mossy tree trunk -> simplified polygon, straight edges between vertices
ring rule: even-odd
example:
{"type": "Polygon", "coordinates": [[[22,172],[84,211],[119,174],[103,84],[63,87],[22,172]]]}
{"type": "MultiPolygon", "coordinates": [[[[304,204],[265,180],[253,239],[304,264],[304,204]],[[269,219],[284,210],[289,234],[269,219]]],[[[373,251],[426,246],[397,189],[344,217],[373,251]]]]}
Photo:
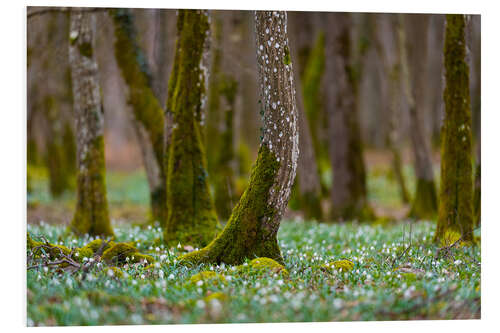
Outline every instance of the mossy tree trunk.
{"type": "Polygon", "coordinates": [[[43,103],[44,107],[45,117],[47,123],[46,128],[47,141],[46,154],[46,163],[49,175],[49,187],[51,195],[56,198],[61,196],[64,192],[70,188],[70,175],[66,161],[65,145],[63,139],[63,123],[60,111],[54,96],[46,96],[43,103]]]}
{"type": "Polygon", "coordinates": [[[235,150],[233,142],[233,125],[235,109],[236,96],[238,84],[234,78],[226,74],[224,76],[220,86],[221,94],[224,98],[223,123],[219,132],[220,138],[218,147],[219,149],[216,155],[214,174],[214,184],[215,206],[219,217],[225,219],[230,217],[233,206],[233,202],[235,198],[235,172],[234,168],[235,156],[235,150]]]}
{"type": "Polygon", "coordinates": [[[322,220],[321,195],[321,186],[318,166],[310,128],[304,107],[301,76],[300,74],[302,66],[300,64],[298,50],[307,48],[301,45],[305,42],[300,40],[300,31],[301,27],[298,23],[297,13],[292,13],[289,18],[293,32],[290,37],[291,45],[292,43],[291,52],[292,60],[294,64],[293,68],[296,88],[296,97],[298,117],[299,137],[299,144],[300,156],[298,160],[298,171],[295,184],[296,198],[299,207],[302,211],[306,219],[322,220]]]}
{"type": "Polygon", "coordinates": [[[425,95],[427,56],[428,15],[422,14],[410,14],[405,16],[399,14],[398,23],[398,41],[400,50],[402,75],[405,95],[408,103],[410,118],[410,135],[412,147],[414,154],[414,162],[416,181],[416,190],[409,215],[418,219],[426,219],[435,217],[437,210],[437,197],[433,171],[430,136],[426,134],[424,125],[425,95]]]}
{"type": "Polygon", "coordinates": [[[332,206],[331,213],[331,218],[346,220],[350,219],[367,220],[373,218],[373,213],[367,202],[366,173],[363,157],[357,106],[357,99],[358,83],[356,71],[352,62],[350,29],[351,25],[350,13],[332,13],[327,15],[326,56],[326,68],[327,110],[329,114],[329,120],[330,142],[329,146],[333,175],[333,187],[331,193],[332,206]]]}
{"type": "Polygon", "coordinates": [[[164,112],[153,91],[152,78],[146,58],[137,41],[137,33],[132,13],[128,8],[109,10],[114,23],[115,42],[114,46],[115,56],[122,75],[128,87],[128,103],[133,109],[132,121],[141,150],[150,190],[150,198],[152,219],[159,222],[164,227],[167,215],[166,206],[166,179],[163,166],[164,152],[164,112]]]}
{"type": "Polygon", "coordinates": [[[204,118],[203,111],[206,101],[205,83],[208,78],[207,53],[209,38],[209,17],[207,11],[197,10],[178,10],[178,35],[174,63],[169,85],[169,92],[167,111],[167,116],[171,117],[171,127],[167,130],[168,142],[167,205],[168,216],[164,236],[165,241],[200,246],[204,246],[214,238],[219,227],[218,221],[208,186],[205,151],[203,143],[202,127],[204,118]]]}
{"type": "Polygon", "coordinates": [[[295,103],[295,90],[293,80],[293,69],[291,63],[287,32],[287,12],[257,11],[255,15],[256,40],[260,82],[262,115],[264,124],[258,156],[250,178],[250,184],[240,199],[222,233],[206,247],[201,250],[189,253],[180,259],[187,263],[215,263],[240,264],[245,258],[266,257],[283,262],[277,239],[277,235],[282,215],[287,205],[296,171],[299,150],[298,146],[297,111],[295,103]]]}
{"type": "Polygon", "coordinates": [[[445,117],[442,129],[441,152],[442,156],[441,167],[441,180],[437,229],[435,236],[435,240],[445,240],[447,231],[460,232],[463,241],[472,241],[474,220],[473,215],[473,194],[471,149],[472,151],[472,130],[469,85],[469,67],[465,59],[466,53],[465,30],[466,23],[464,15],[446,15],[446,23],[444,53],[445,77],[445,88],[443,96],[445,103],[445,117]]]}
{"type": "Polygon", "coordinates": [[[94,52],[94,41],[96,26],[96,19],[95,14],[78,11],[72,11],[70,15],[69,52],[73,92],[74,110],[76,119],[77,145],[77,162],[78,166],[77,183],[77,196],[76,209],[70,227],[75,234],[85,234],[106,236],[113,234],[108,213],[108,205],[106,193],[103,127],[103,114],[98,77],[98,69],[94,52]]]}
{"type": "Polygon", "coordinates": [[[372,27],[374,28],[373,34],[376,51],[380,58],[385,79],[381,84],[386,83],[388,87],[387,89],[389,128],[387,138],[387,145],[392,155],[392,167],[399,187],[401,199],[405,204],[410,203],[410,198],[402,168],[401,151],[402,140],[399,130],[402,110],[401,103],[401,69],[400,58],[397,46],[396,22],[397,17],[393,15],[389,18],[391,31],[391,44],[385,42],[381,35],[380,23],[387,16],[383,14],[378,16],[374,19],[372,27]]]}

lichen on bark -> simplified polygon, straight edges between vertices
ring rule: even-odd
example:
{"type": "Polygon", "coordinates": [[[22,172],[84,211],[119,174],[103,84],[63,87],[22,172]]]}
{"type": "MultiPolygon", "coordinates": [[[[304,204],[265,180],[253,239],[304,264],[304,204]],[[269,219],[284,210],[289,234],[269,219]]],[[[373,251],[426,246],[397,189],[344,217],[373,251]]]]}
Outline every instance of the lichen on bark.
{"type": "Polygon", "coordinates": [[[122,75],[128,87],[128,103],[133,109],[132,122],[138,138],[147,175],[150,191],[150,198],[152,219],[159,222],[164,227],[167,215],[166,206],[166,179],[164,169],[164,112],[153,91],[151,75],[146,57],[138,44],[136,27],[130,9],[122,8],[118,9],[111,9],[109,13],[113,19],[115,40],[114,47],[115,56],[122,75]]]}
{"type": "Polygon", "coordinates": [[[445,43],[444,47],[445,85],[443,96],[445,103],[445,116],[442,129],[441,164],[441,181],[439,199],[439,210],[437,228],[434,240],[443,240],[444,235],[448,232],[459,232],[463,241],[473,241],[473,193],[471,152],[472,148],[471,117],[469,85],[469,67],[465,59],[466,53],[465,30],[466,23],[464,15],[451,15],[446,15],[445,43]]]}
{"type": "Polygon", "coordinates": [[[256,163],[252,170],[250,183],[234,209],[228,222],[221,234],[206,247],[198,251],[192,252],[180,258],[183,264],[215,263],[240,264],[245,258],[266,257],[282,263],[283,261],[277,240],[277,235],[282,215],[287,205],[295,175],[298,155],[297,112],[295,102],[295,94],[292,64],[284,64],[284,47],[289,47],[287,33],[287,13],[283,12],[257,11],[255,15],[256,39],[264,127],[262,133],[262,139],[256,163]]]}
{"type": "Polygon", "coordinates": [[[113,235],[108,212],[108,206],[106,194],[105,177],[104,142],[103,133],[103,111],[97,74],[98,70],[93,52],[80,52],[80,45],[85,44],[89,47],[93,47],[96,25],[94,14],[78,11],[72,11],[70,15],[70,40],[69,51],[73,94],[74,110],[76,118],[77,146],[77,162],[78,166],[77,183],[77,196],[75,213],[70,225],[71,230],[77,234],[104,235],[113,235]]]}
{"type": "Polygon", "coordinates": [[[199,10],[178,10],[178,38],[176,44],[176,53],[172,73],[169,84],[169,92],[167,113],[171,113],[171,128],[168,132],[167,199],[167,220],[164,232],[164,238],[167,243],[187,243],[197,246],[207,245],[215,236],[219,228],[217,217],[209,190],[207,177],[205,149],[202,138],[203,110],[205,102],[205,84],[208,74],[206,63],[206,56],[209,31],[209,17],[207,11],[199,10]]]}

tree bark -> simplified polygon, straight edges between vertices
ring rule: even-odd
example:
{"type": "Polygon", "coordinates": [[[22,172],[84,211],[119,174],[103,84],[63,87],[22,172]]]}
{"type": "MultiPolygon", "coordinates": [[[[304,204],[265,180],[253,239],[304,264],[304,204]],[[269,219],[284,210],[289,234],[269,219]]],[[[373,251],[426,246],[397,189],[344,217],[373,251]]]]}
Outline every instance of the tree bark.
{"type": "Polygon", "coordinates": [[[333,186],[331,194],[332,206],[331,215],[332,219],[353,219],[366,220],[373,218],[373,213],[367,202],[366,177],[365,167],[363,158],[357,107],[357,92],[358,78],[352,60],[350,34],[351,25],[350,14],[346,13],[327,13],[326,60],[327,110],[329,117],[330,143],[329,148],[333,174],[333,186]]]}
{"type": "Polygon", "coordinates": [[[303,45],[304,40],[300,41],[300,28],[296,13],[290,14],[290,20],[293,30],[290,39],[292,45],[291,50],[292,60],[294,64],[294,74],[296,89],[296,97],[298,117],[299,137],[299,149],[301,153],[298,162],[298,172],[296,180],[298,206],[304,213],[306,219],[322,220],[321,195],[321,187],[318,167],[309,124],[304,106],[301,76],[301,67],[306,67],[300,65],[298,50],[308,49],[303,45]]]}
{"type": "Polygon", "coordinates": [[[295,92],[293,80],[293,72],[287,34],[287,12],[256,11],[255,16],[256,42],[261,94],[261,114],[263,118],[264,126],[261,137],[261,143],[256,163],[253,168],[250,183],[234,209],[230,218],[222,233],[205,248],[183,256],[181,260],[186,263],[215,263],[240,264],[245,258],[266,257],[283,262],[277,239],[277,234],[283,213],[287,205],[296,171],[299,149],[298,145],[297,112],[295,101],[295,92]]]}
{"type": "Polygon", "coordinates": [[[409,216],[419,219],[433,218],[437,211],[437,197],[433,171],[431,150],[429,137],[426,133],[424,123],[425,88],[426,82],[427,37],[428,15],[414,14],[399,17],[399,41],[404,91],[408,102],[410,117],[410,134],[414,157],[414,163],[416,179],[416,190],[409,216]]]}
{"type": "Polygon", "coordinates": [[[166,179],[163,167],[164,141],[164,113],[153,91],[153,79],[144,53],[138,45],[137,33],[132,14],[128,8],[110,10],[114,25],[115,41],[114,48],[116,60],[122,75],[128,87],[128,103],[133,109],[132,122],[141,150],[150,190],[150,198],[152,219],[164,227],[167,215],[166,206],[166,179]]]}
{"type": "Polygon", "coordinates": [[[401,153],[400,121],[402,109],[401,104],[401,72],[400,55],[396,46],[397,42],[397,31],[396,16],[392,15],[388,17],[392,34],[389,38],[392,42],[392,49],[386,41],[386,44],[381,36],[381,31],[379,21],[388,16],[385,13],[375,18],[373,35],[375,38],[375,48],[381,60],[382,66],[382,70],[385,80],[380,84],[388,84],[387,93],[388,105],[389,127],[387,138],[387,144],[392,156],[392,167],[399,187],[401,199],[405,204],[411,202],[402,168],[401,153]]]}
{"type": "Polygon", "coordinates": [[[203,139],[202,129],[204,118],[203,110],[206,103],[206,89],[205,85],[208,78],[207,56],[209,37],[209,17],[207,11],[197,10],[178,10],[178,35],[174,65],[169,86],[169,98],[167,110],[168,117],[172,117],[171,128],[167,129],[168,142],[167,199],[167,209],[168,213],[166,227],[164,231],[164,238],[167,243],[174,243],[191,244],[195,246],[204,246],[215,237],[219,225],[208,186],[205,150],[203,139]]]}
{"type": "Polygon", "coordinates": [[[70,15],[70,36],[69,55],[72,81],[74,108],[76,119],[77,143],[77,161],[78,165],[77,184],[77,198],[76,209],[70,228],[77,234],[101,235],[105,236],[113,234],[108,213],[108,204],[106,195],[105,176],[104,142],[103,135],[103,111],[101,102],[100,89],[98,81],[98,70],[94,52],[94,40],[96,25],[96,18],[94,14],[84,12],[72,11],[70,15]]]}
{"type": "Polygon", "coordinates": [[[445,43],[444,50],[445,80],[446,84],[443,96],[445,103],[445,117],[442,129],[441,166],[441,179],[439,209],[437,228],[435,240],[447,242],[447,232],[459,232],[463,241],[473,241],[473,205],[472,162],[471,158],[472,148],[472,128],[469,83],[469,67],[465,59],[466,53],[465,28],[466,24],[464,15],[446,15],[445,43]]]}

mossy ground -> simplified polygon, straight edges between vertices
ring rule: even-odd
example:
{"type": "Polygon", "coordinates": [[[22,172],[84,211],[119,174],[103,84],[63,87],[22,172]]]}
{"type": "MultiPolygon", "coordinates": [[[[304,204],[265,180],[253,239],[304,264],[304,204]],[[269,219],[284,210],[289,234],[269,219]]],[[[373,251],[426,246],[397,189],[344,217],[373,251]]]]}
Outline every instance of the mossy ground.
{"type": "MultiPolygon", "coordinates": [[[[348,223],[335,225],[298,221],[284,221],[278,235],[285,266],[289,274],[286,278],[280,272],[263,275],[249,270],[243,274],[237,266],[223,265],[201,265],[188,268],[179,264],[176,258],[184,252],[183,247],[167,248],[156,241],[163,230],[154,227],[144,228],[126,226],[114,228],[117,242],[134,242],[141,252],[151,254],[155,260],[154,264],[132,264],[120,267],[112,273],[105,263],[94,269],[84,278],[82,274],[58,273],[55,269],[29,270],[27,274],[27,326],[58,325],[154,324],[180,323],[271,322],[429,319],[480,318],[481,289],[480,285],[481,259],[480,247],[465,246],[451,250],[451,255],[435,259],[437,247],[432,241],[435,224],[430,222],[415,222],[412,232],[412,246],[407,254],[392,264],[408,245],[408,224],[403,222],[384,227],[348,223]],[[209,283],[185,287],[200,271],[224,277],[224,283],[209,283]],[[347,259],[354,264],[351,271],[323,270],[322,265],[347,259]]],[[[45,235],[49,241],[70,247],[80,247],[89,242],[91,237],[74,238],[63,226],[28,225],[28,232],[34,235],[45,235]]],[[[246,261],[244,265],[250,266],[252,261],[246,261]]]]}

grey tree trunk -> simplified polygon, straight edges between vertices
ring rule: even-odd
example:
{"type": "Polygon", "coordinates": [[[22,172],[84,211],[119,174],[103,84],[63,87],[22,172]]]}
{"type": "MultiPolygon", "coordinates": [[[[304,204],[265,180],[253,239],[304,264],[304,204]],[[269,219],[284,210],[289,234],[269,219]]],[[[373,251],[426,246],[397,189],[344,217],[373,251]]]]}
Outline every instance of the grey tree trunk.
{"type": "Polygon", "coordinates": [[[428,15],[416,14],[399,16],[399,40],[404,91],[408,103],[410,116],[410,134],[414,157],[414,163],[416,179],[416,190],[409,216],[420,219],[433,218],[437,212],[437,197],[433,171],[431,149],[429,137],[425,130],[424,118],[425,112],[425,96],[427,53],[428,15]]]}
{"type": "Polygon", "coordinates": [[[294,65],[294,74],[296,90],[296,97],[298,117],[299,137],[299,144],[300,156],[298,160],[298,172],[296,182],[299,207],[304,213],[307,219],[313,218],[317,220],[322,220],[321,197],[321,187],[318,167],[309,124],[304,108],[302,84],[300,72],[301,68],[299,58],[298,50],[307,48],[302,45],[306,43],[300,33],[302,26],[298,25],[297,13],[292,13],[289,17],[293,31],[290,36],[291,46],[291,54],[294,65]]]}
{"type": "Polygon", "coordinates": [[[256,40],[260,82],[262,114],[264,125],[259,153],[251,175],[250,184],[234,209],[226,226],[220,235],[206,247],[201,250],[190,253],[181,258],[182,262],[191,263],[217,263],[240,264],[245,258],[266,257],[283,262],[277,239],[277,234],[283,213],[287,205],[296,171],[299,150],[297,122],[297,111],[295,101],[295,91],[293,79],[293,71],[287,33],[287,12],[257,11],[255,15],[256,40]]]}
{"type": "Polygon", "coordinates": [[[151,214],[154,221],[158,221],[164,227],[167,215],[166,206],[166,179],[163,167],[164,153],[164,113],[159,101],[153,91],[153,81],[149,66],[143,51],[138,45],[136,28],[133,15],[129,9],[121,9],[113,9],[109,12],[113,20],[115,40],[114,48],[116,60],[128,89],[128,95],[127,102],[132,108],[131,122],[135,131],[141,151],[150,189],[151,214]]]}
{"type": "Polygon", "coordinates": [[[327,110],[329,117],[330,143],[329,147],[333,173],[333,186],[331,194],[332,202],[332,208],[331,215],[333,219],[355,219],[364,220],[373,218],[373,214],[367,202],[366,175],[362,151],[357,105],[357,89],[358,81],[352,61],[350,34],[351,25],[350,14],[346,13],[328,13],[327,17],[326,52],[326,89],[328,89],[327,100],[327,110]]]}
{"type": "Polygon", "coordinates": [[[103,114],[98,77],[98,70],[94,52],[94,41],[96,25],[96,19],[95,14],[75,10],[70,13],[69,54],[73,92],[74,110],[76,118],[77,154],[78,173],[77,178],[77,196],[76,209],[70,228],[77,234],[103,235],[113,235],[108,212],[108,204],[106,195],[105,176],[104,142],[103,135],[103,114]]]}
{"type": "Polygon", "coordinates": [[[389,128],[387,138],[387,145],[392,154],[392,166],[399,187],[401,199],[405,203],[410,203],[410,198],[402,168],[401,151],[402,142],[400,131],[400,125],[402,109],[401,102],[401,70],[400,57],[397,46],[397,17],[394,15],[388,16],[384,14],[375,18],[373,27],[376,30],[372,33],[375,38],[375,47],[381,60],[384,79],[381,83],[387,85],[387,110],[389,121],[389,128]],[[381,23],[387,23],[391,33],[389,37],[380,34],[383,32],[381,23]],[[388,21],[384,22],[385,18],[388,21]]]}

